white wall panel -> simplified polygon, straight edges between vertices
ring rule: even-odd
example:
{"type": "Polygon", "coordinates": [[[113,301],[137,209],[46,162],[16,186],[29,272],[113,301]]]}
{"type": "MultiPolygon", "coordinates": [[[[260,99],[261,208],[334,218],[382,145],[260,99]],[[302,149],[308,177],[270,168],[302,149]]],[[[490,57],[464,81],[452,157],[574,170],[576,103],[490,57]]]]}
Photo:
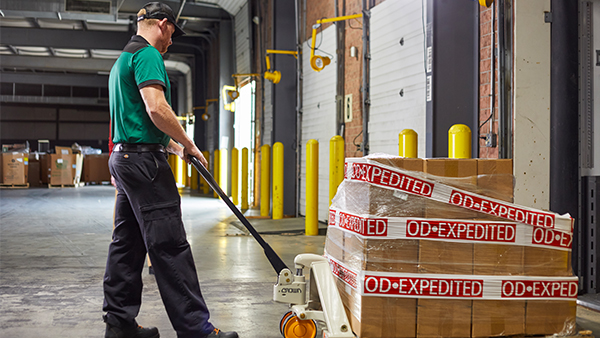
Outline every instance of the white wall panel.
{"type": "Polygon", "coordinates": [[[235,15],[240,11],[244,4],[247,4],[247,0],[207,0],[206,2],[212,3],[216,3],[226,11],[233,15],[235,15]]]}
{"type": "Polygon", "coordinates": [[[551,0],[519,0],[515,2],[514,83],[514,128],[513,132],[514,142],[514,155],[513,159],[514,173],[516,180],[514,192],[514,202],[521,205],[548,210],[550,203],[549,189],[550,163],[550,89],[551,61],[550,57],[551,43],[551,25],[544,22],[544,13],[551,10],[551,0]]]}
{"type": "MultiPolygon", "coordinates": [[[[303,46],[302,56],[303,68],[303,94],[302,111],[303,109],[301,144],[302,148],[301,161],[301,179],[300,214],[305,215],[306,205],[306,144],[311,138],[319,141],[319,191],[318,196],[319,200],[318,217],[320,221],[328,220],[329,196],[329,140],[336,135],[336,108],[335,104],[336,88],[336,60],[334,56],[330,65],[326,66],[321,72],[315,72],[310,67],[310,39],[303,46]]],[[[331,26],[322,31],[322,41],[318,48],[332,55],[336,54],[335,26],[331,26]]],[[[326,55],[318,50],[316,55],[326,55]]],[[[316,41],[321,41],[321,37],[317,36],[316,41]]]]}
{"type": "Polygon", "coordinates": [[[404,129],[413,129],[418,133],[419,157],[425,157],[426,115],[425,89],[424,32],[423,23],[426,22],[422,1],[406,0],[385,1],[371,9],[371,42],[370,85],[371,103],[369,121],[369,153],[386,153],[394,155],[398,155],[398,134],[404,129]],[[403,90],[403,97],[399,94],[403,90]]]}
{"type": "Polygon", "coordinates": [[[248,3],[246,3],[235,16],[235,33],[236,55],[236,73],[251,73],[250,68],[251,61],[250,44],[250,34],[249,36],[250,29],[249,20],[248,3]]]}

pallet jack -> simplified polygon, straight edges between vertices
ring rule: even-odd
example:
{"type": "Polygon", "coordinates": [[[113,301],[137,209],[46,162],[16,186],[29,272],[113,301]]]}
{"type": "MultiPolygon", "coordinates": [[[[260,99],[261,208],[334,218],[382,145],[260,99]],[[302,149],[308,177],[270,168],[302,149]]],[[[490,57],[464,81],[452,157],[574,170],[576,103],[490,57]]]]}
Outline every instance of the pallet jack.
{"type": "Polygon", "coordinates": [[[352,331],[328,261],[325,257],[313,254],[300,254],[296,256],[294,262],[296,271],[294,275],[282,260],[264,240],[241,212],[222,190],[208,170],[203,166],[197,158],[189,156],[190,162],[227,205],[262,247],[267,258],[278,275],[277,281],[273,290],[273,301],[289,304],[291,310],[284,314],[280,321],[280,332],[284,338],[315,338],[317,333],[317,321],[322,327],[323,338],[354,338],[355,336],[352,331]],[[304,274],[305,267],[309,270],[309,293],[307,296],[306,278],[304,274]]]}

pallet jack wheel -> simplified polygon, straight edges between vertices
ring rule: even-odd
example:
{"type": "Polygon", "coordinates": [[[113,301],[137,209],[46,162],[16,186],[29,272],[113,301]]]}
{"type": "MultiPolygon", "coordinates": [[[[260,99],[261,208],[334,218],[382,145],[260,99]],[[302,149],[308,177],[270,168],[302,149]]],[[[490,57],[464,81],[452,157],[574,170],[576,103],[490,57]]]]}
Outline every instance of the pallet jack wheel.
{"type": "Polygon", "coordinates": [[[317,326],[315,320],[300,320],[297,316],[293,314],[286,317],[284,314],[285,319],[282,326],[282,334],[284,338],[315,338],[317,333],[317,326]]]}
{"type": "Polygon", "coordinates": [[[291,316],[295,315],[293,311],[287,311],[282,317],[280,321],[280,332],[284,338],[285,338],[283,330],[284,325],[286,320],[291,316]]]}

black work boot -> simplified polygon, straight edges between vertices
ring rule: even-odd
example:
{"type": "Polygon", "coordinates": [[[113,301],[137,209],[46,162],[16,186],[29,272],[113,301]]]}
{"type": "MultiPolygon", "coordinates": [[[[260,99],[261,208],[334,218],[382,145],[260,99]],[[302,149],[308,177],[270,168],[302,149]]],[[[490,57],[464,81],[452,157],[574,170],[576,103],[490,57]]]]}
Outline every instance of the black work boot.
{"type": "Polygon", "coordinates": [[[235,332],[225,332],[215,328],[206,338],[238,338],[238,334],[235,332]]]}
{"type": "Polygon", "coordinates": [[[106,327],[105,338],[158,338],[160,337],[158,329],[154,327],[144,328],[136,324],[135,326],[124,328],[125,327],[114,326],[106,322],[106,327]]]}

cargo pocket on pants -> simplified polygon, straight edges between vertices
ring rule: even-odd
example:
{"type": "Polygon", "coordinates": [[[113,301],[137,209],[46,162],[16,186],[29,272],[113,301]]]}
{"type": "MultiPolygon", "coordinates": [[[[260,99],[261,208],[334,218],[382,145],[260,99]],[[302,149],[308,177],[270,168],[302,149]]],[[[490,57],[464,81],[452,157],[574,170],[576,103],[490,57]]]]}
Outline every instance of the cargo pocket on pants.
{"type": "Polygon", "coordinates": [[[159,247],[163,248],[180,246],[186,242],[186,236],[184,227],[181,218],[181,211],[178,201],[172,201],[143,206],[140,208],[145,225],[146,231],[146,239],[148,247],[159,247]]]}

